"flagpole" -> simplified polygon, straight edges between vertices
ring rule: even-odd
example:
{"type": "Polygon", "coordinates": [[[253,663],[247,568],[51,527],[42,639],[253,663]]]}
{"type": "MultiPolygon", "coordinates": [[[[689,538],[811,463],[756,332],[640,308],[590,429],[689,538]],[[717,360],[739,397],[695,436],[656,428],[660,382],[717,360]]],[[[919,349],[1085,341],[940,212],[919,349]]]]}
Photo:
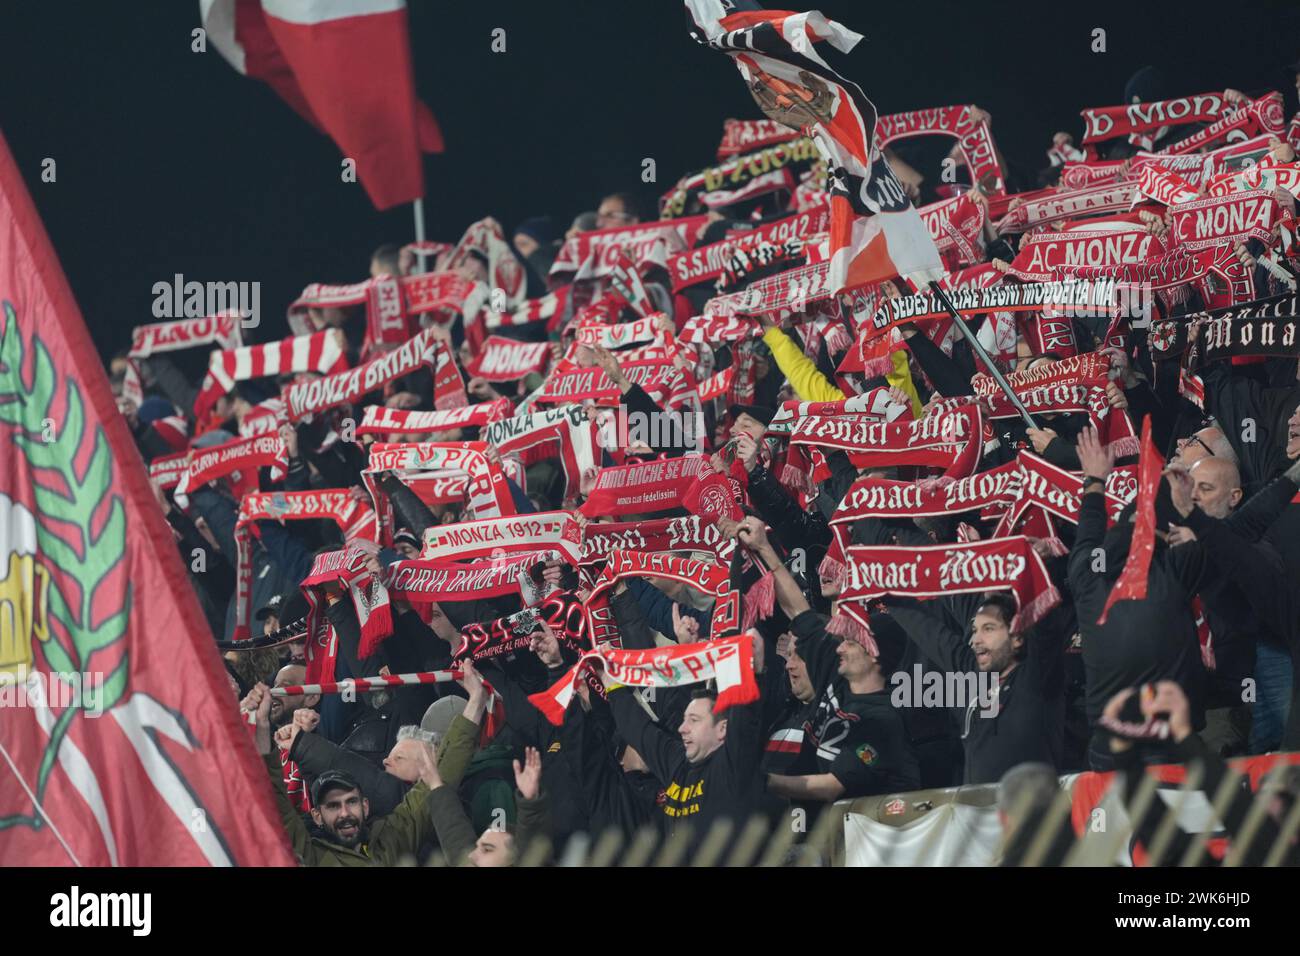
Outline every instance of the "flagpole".
{"type": "Polygon", "coordinates": [[[1038,427],[1026,408],[976,337],[972,332],[938,281],[932,280],[929,284],[931,290],[940,303],[950,314],[957,328],[984,364],[998,385],[1018,412],[1030,429],[1038,427]]]}
{"type": "MultiPolygon", "coordinates": [[[[416,243],[422,245],[425,241],[425,228],[423,198],[419,197],[413,200],[414,230],[416,243]]],[[[416,251],[416,274],[422,274],[426,272],[426,260],[427,253],[416,251]]]]}

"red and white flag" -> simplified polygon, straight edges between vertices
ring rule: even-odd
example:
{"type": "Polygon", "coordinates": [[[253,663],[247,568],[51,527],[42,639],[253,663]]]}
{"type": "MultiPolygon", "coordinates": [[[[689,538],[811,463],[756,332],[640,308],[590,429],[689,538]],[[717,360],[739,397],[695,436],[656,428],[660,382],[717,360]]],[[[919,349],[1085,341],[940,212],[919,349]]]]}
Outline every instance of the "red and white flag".
{"type": "Polygon", "coordinates": [[[424,196],[422,152],[443,152],[443,140],[435,118],[415,94],[405,0],[200,0],[201,21],[213,45],[240,73],[266,82],[309,123],[332,138],[346,157],[355,161],[358,176],[376,209],[383,210],[424,196]]]}
{"type": "Polygon", "coordinates": [[[126,423],[119,414],[91,338],[13,158],[0,137],[0,447],[0,568],[0,714],[0,866],[111,866],[292,865],[294,860],[274,805],[267,774],[238,715],[236,698],[126,423]]]}

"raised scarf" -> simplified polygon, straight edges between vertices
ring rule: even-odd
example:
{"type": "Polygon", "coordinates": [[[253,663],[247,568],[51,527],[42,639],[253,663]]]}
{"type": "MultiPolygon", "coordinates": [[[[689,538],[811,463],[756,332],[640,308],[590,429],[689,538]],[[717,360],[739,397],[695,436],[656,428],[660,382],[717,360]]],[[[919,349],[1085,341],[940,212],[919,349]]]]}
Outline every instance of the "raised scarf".
{"type": "Polygon", "coordinates": [[[668,269],[674,292],[705,282],[717,280],[734,252],[752,250],[760,245],[782,243],[791,238],[804,238],[825,231],[829,223],[829,208],[823,206],[771,222],[734,235],[730,233],[722,240],[677,254],[668,258],[668,269]]]}
{"type": "Polygon", "coordinates": [[[704,456],[689,455],[684,457],[663,459],[642,463],[608,466],[601,469],[587,499],[579,510],[590,518],[601,516],[617,516],[667,510],[681,507],[683,497],[698,477],[711,469],[704,456]]]}
{"type": "Polygon", "coordinates": [[[1133,226],[1115,230],[1048,232],[1025,238],[1007,272],[1027,282],[1046,282],[1060,277],[1060,267],[1067,265],[1106,266],[1144,261],[1165,252],[1165,243],[1141,226],[1133,226]]]}
{"type": "Polygon", "coordinates": [[[544,372],[551,359],[550,342],[522,342],[498,336],[490,336],[484,342],[481,349],[466,369],[470,375],[491,382],[515,381],[532,372],[544,372]]]}
{"type": "Polygon", "coordinates": [[[564,405],[529,414],[503,418],[484,426],[480,432],[480,439],[503,455],[522,454],[527,460],[529,450],[534,449],[549,458],[558,456],[566,479],[567,494],[576,497],[584,474],[597,466],[599,442],[598,426],[588,419],[585,409],[576,405],[564,405]]]}
{"type": "MultiPolygon", "coordinates": [[[[703,193],[717,192],[725,188],[735,189],[794,164],[816,161],[818,153],[811,138],[801,137],[745,154],[732,157],[719,164],[683,177],[660,201],[661,219],[668,220],[682,215],[686,208],[703,193]]],[[[781,188],[780,184],[773,184],[772,189],[781,188]]]]}
{"type": "Polygon", "coordinates": [[[719,635],[739,627],[741,616],[740,595],[733,589],[729,568],[719,563],[661,553],[644,553],[614,550],[607,554],[605,567],[595,580],[586,601],[588,632],[593,648],[609,642],[621,647],[621,641],[609,602],[612,591],[619,581],[629,578],[661,578],[688,585],[716,598],[709,633],[719,635]]]}
{"type": "Polygon", "coordinates": [[[304,417],[338,405],[352,402],[395,379],[409,374],[426,365],[434,367],[444,346],[442,341],[433,337],[431,330],[426,329],[394,350],[382,354],[358,367],[316,379],[295,383],[285,391],[289,419],[296,422],[304,417]]]}
{"type": "Polygon", "coordinates": [[[511,416],[513,405],[507,397],[446,410],[424,411],[405,410],[373,405],[365,408],[362,422],[356,428],[355,435],[411,435],[437,433],[471,427],[479,427],[511,416]]]}
{"type": "Polygon", "coordinates": [[[915,136],[934,135],[946,135],[956,140],[973,182],[984,186],[992,191],[1003,191],[1006,187],[995,144],[987,121],[975,122],[973,105],[953,105],[878,116],[875,129],[875,141],[877,148],[882,149],[897,141],[915,136]]]}
{"type": "Polygon", "coordinates": [[[216,345],[223,349],[231,349],[242,345],[242,316],[235,313],[221,313],[213,316],[183,319],[134,327],[132,331],[132,345],[128,354],[129,358],[140,359],[161,353],[208,345],[216,345]]]}
{"type": "Polygon", "coordinates": [[[237,382],[266,377],[308,372],[327,376],[346,369],[348,363],[343,347],[343,335],[338,329],[328,329],[310,335],[292,336],[277,342],[253,345],[212,353],[207,373],[195,401],[194,409],[196,417],[203,418],[215,402],[232,390],[237,382]]]}
{"type": "Polygon", "coordinates": [[[1011,625],[1013,632],[1030,628],[1060,601],[1060,594],[1052,583],[1042,559],[1026,537],[1019,536],[958,544],[945,544],[925,547],[853,546],[847,549],[848,582],[840,597],[841,609],[867,626],[867,602],[888,594],[925,598],[999,590],[1010,590],[1019,609],[1011,625]]]}
{"type": "Polygon", "coordinates": [[[570,564],[578,564],[582,541],[580,526],[569,511],[556,511],[431,526],[425,530],[422,558],[431,561],[464,560],[523,552],[558,550],[570,564]]]}
{"type": "Polygon", "coordinates": [[[350,545],[342,549],[316,555],[311,571],[299,586],[309,606],[306,651],[306,681],[333,681],[337,656],[337,638],[324,615],[324,597],[316,591],[317,586],[336,582],[346,591],[353,603],[361,627],[357,657],[363,660],[373,655],[382,641],[393,632],[392,610],[387,590],[380,578],[370,573],[366,566],[370,551],[350,545]]]}
{"type": "Polygon", "coordinates": [[[747,633],[732,637],[646,650],[623,650],[604,648],[587,652],[555,685],[528,698],[554,725],[561,726],[582,671],[598,662],[611,678],[630,687],[682,687],[714,680],[718,693],[713,713],[721,713],[731,706],[747,704],[759,699],[760,691],[754,676],[752,639],[747,633]]]}
{"type": "Polygon", "coordinates": [[[1009,212],[996,226],[1000,235],[1025,231],[1037,226],[1083,217],[1129,211],[1137,191],[1137,183],[1127,182],[1115,184],[1103,184],[1082,189],[1055,193],[1050,196],[1025,202],[1009,212]]]}
{"type": "Polygon", "coordinates": [[[485,454],[488,444],[481,442],[455,442],[377,443],[371,446],[367,473],[419,471],[462,471],[468,474],[467,503],[475,518],[492,518],[515,513],[514,501],[504,474],[499,464],[489,461],[485,454]]]}
{"type": "Polygon", "coordinates": [[[562,559],[559,551],[541,550],[496,559],[466,563],[413,559],[394,562],[385,571],[385,581],[391,597],[417,604],[478,600],[522,595],[520,576],[526,577],[535,564],[562,559]]]}
{"type": "Polygon", "coordinates": [[[475,662],[528,650],[533,635],[540,631],[542,621],[551,628],[561,646],[580,655],[592,648],[586,637],[586,624],[583,601],[571,592],[555,592],[537,604],[506,616],[485,622],[475,622],[461,628],[461,633],[465,641],[453,659],[458,662],[468,658],[475,662]]]}
{"type": "Polygon", "coordinates": [[[622,249],[637,266],[648,261],[666,262],[667,256],[691,247],[700,232],[708,223],[708,214],[618,227],[581,233],[565,241],[548,274],[553,277],[567,273],[575,273],[575,279],[595,279],[609,275],[618,263],[618,252],[622,249]]]}
{"type": "Polygon", "coordinates": [[[708,551],[714,553],[719,561],[729,562],[736,548],[735,539],[724,536],[715,523],[696,515],[687,517],[656,519],[618,523],[606,522],[589,522],[584,529],[580,564],[587,565],[603,562],[612,551],[634,551],[642,553],[695,552],[708,551]]]}
{"type": "Polygon", "coordinates": [[[800,134],[784,124],[769,119],[753,120],[726,119],[724,123],[724,131],[718,147],[717,158],[721,161],[733,156],[798,138],[800,134]]]}
{"type": "Polygon", "coordinates": [[[1171,219],[1170,232],[1180,247],[1192,252],[1231,245],[1256,238],[1267,246],[1271,243],[1273,227],[1283,218],[1284,208],[1277,202],[1277,193],[1262,189],[1222,196],[1209,196],[1173,207],[1170,211],[1171,219]]]}
{"type": "Polygon", "coordinates": [[[1085,145],[1118,137],[1154,131],[1162,127],[1204,122],[1218,118],[1231,108],[1220,91],[1168,100],[1081,110],[1085,126],[1080,142],[1085,145]]]}
{"type": "Polygon", "coordinates": [[[270,466],[272,480],[280,480],[288,470],[287,455],[278,433],[235,440],[207,448],[191,450],[188,465],[173,493],[176,503],[183,509],[188,509],[188,492],[216,480],[230,475],[238,490],[256,490],[257,469],[270,466]]]}

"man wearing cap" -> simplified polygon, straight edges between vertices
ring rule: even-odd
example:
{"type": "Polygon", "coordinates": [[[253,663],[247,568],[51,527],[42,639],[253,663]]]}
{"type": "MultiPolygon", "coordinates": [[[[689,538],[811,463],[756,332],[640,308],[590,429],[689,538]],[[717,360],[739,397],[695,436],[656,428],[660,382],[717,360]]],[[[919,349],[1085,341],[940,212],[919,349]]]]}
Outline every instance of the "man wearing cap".
{"type": "Polygon", "coordinates": [[[270,715],[272,698],[266,685],[258,683],[248,697],[255,715],[256,743],[273,781],[276,803],[294,851],[306,866],[392,866],[414,857],[421,845],[435,834],[428,804],[430,788],[438,779],[436,767],[427,747],[420,748],[421,777],[391,815],[372,818],[369,801],[355,780],[343,770],[328,771],[317,778],[312,787],[312,818],[321,831],[314,836],[290,801],[281,779],[281,766],[273,750],[270,715]]]}
{"type": "Polygon", "coordinates": [[[797,639],[797,653],[804,662],[817,701],[804,727],[804,745],[813,751],[817,772],[801,775],[768,774],[768,792],[797,801],[833,801],[841,798],[919,789],[920,771],[901,717],[891,704],[888,679],[901,657],[907,640],[900,627],[885,614],[872,614],[871,621],[875,649],[848,638],[837,643],[826,633],[824,620],[811,609],[804,594],[769,541],[762,520],[749,516],[740,524],[740,542],[775,576],[777,598],[791,621],[790,629],[797,639]]]}

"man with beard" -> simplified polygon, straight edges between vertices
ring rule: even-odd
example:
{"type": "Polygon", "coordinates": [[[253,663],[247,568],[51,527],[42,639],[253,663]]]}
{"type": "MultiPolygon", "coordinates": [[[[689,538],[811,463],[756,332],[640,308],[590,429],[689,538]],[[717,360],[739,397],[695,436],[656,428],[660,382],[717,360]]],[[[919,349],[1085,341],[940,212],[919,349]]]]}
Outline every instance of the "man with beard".
{"type": "Polygon", "coordinates": [[[315,834],[309,831],[301,815],[292,805],[281,781],[281,766],[272,749],[271,724],[272,696],[265,684],[257,684],[247,699],[255,716],[255,740],[273,781],[276,803],[294,851],[306,866],[391,866],[415,856],[419,847],[435,834],[428,804],[431,785],[441,783],[427,746],[421,749],[421,777],[393,813],[376,819],[371,816],[369,802],[357,784],[348,774],[337,770],[324,773],[313,783],[311,816],[319,829],[315,834]]]}

